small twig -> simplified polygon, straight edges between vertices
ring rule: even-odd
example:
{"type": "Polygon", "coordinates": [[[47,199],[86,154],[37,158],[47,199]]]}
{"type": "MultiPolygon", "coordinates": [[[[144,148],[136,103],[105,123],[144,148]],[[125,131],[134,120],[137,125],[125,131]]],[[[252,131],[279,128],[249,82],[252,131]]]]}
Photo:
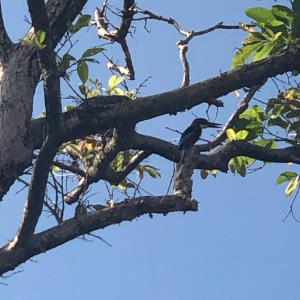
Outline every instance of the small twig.
{"type": "Polygon", "coordinates": [[[289,210],[287,214],[283,220],[284,223],[290,215],[291,215],[296,222],[299,223],[299,221],[297,217],[295,216],[293,208],[294,206],[294,204],[296,200],[300,190],[300,186],[298,186],[296,193],[293,198],[292,202],[289,208],[289,210]]]}
{"type": "Polygon", "coordinates": [[[236,121],[239,117],[241,113],[245,111],[248,107],[248,105],[251,100],[257,91],[263,85],[261,84],[260,84],[249,89],[248,93],[245,96],[243,100],[228,120],[226,124],[224,126],[221,131],[215,139],[207,144],[197,146],[199,151],[209,151],[219,145],[226,140],[227,135],[226,134],[226,130],[233,126],[236,121]]]}
{"type": "Polygon", "coordinates": [[[92,233],[90,233],[86,234],[100,240],[105,244],[110,247],[112,247],[112,244],[111,244],[104,239],[102,237],[92,233]]]}

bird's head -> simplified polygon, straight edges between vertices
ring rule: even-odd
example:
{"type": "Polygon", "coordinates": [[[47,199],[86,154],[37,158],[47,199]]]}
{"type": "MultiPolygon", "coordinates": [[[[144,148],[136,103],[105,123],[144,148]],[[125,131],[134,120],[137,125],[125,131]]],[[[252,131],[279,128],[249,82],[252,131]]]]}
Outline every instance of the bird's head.
{"type": "Polygon", "coordinates": [[[207,128],[220,128],[222,125],[218,123],[209,122],[209,121],[203,118],[198,118],[194,120],[193,119],[192,125],[194,126],[198,126],[202,128],[202,129],[207,128]]]}

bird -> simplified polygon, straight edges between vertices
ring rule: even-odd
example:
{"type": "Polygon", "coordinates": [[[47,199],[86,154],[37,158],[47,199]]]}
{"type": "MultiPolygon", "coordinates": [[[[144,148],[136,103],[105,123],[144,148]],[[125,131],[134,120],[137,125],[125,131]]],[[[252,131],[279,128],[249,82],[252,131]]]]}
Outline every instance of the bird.
{"type": "Polygon", "coordinates": [[[206,128],[220,128],[222,124],[210,122],[207,120],[203,118],[197,118],[195,119],[194,119],[190,126],[182,133],[179,143],[179,149],[181,150],[181,154],[180,163],[183,161],[185,150],[189,148],[195,144],[199,139],[202,133],[202,130],[206,128]]]}

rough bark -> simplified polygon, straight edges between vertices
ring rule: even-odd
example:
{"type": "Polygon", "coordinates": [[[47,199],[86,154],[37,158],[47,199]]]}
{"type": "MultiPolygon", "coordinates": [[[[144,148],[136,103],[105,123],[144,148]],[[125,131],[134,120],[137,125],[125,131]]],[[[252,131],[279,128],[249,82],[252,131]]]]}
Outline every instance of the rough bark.
{"type": "MultiPolygon", "coordinates": [[[[0,103],[0,143],[2,148],[0,155],[0,200],[14,182],[31,163],[33,150],[30,136],[28,132],[32,114],[33,100],[34,93],[40,77],[40,71],[38,66],[36,53],[35,49],[21,44],[17,44],[12,47],[10,55],[5,64],[1,64],[2,75],[0,85],[0,92],[1,96],[0,103]]],[[[66,1],[56,0],[51,0],[47,2],[47,11],[50,21],[53,46],[55,47],[67,29],[67,21],[71,21],[76,17],[83,7],[87,0],[70,0],[66,1]]],[[[1,47],[5,49],[7,42],[6,34],[4,34],[1,47]]],[[[2,23],[0,19],[0,28],[2,23]]],[[[42,133],[43,138],[45,133],[42,133]]]]}

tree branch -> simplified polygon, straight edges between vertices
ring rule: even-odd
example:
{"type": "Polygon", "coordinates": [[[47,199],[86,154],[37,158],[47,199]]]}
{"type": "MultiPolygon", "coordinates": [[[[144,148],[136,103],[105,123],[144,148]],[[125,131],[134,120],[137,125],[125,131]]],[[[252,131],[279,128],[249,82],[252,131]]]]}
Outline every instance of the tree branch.
{"type": "Polygon", "coordinates": [[[124,147],[127,141],[127,137],[129,129],[123,129],[122,130],[118,129],[114,129],[113,137],[111,139],[105,146],[96,156],[91,167],[86,171],[86,176],[83,178],[81,180],[78,187],[77,187],[66,195],[64,199],[67,204],[71,204],[75,203],[84,192],[88,189],[89,185],[102,179],[106,169],[109,168],[109,164],[114,160],[117,155],[124,147]]]}
{"type": "Polygon", "coordinates": [[[0,275],[12,270],[22,263],[35,255],[45,252],[69,241],[75,238],[95,230],[104,228],[111,225],[118,224],[124,221],[130,221],[144,214],[160,213],[165,214],[180,211],[184,212],[189,211],[197,211],[197,201],[187,201],[177,196],[165,196],[163,202],[161,202],[162,196],[145,196],[134,199],[127,199],[119,203],[115,203],[113,208],[109,207],[74,218],[68,220],[58,225],[40,233],[31,236],[26,243],[20,247],[12,248],[9,244],[0,249],[0,275]]]}
{"type": "Polygon", "coordinates": [[[63,0],[65,1],[57,0],[48,0],[46,5],[47,7],[47,13],[49,20],[52,36],[52,41],[54,48],[68,29],[67,26],[68,21],[72,22],[77,16],[87,2],[87,0],[63,0]]]}
{"type": "MultiPolygon", "coordinates": [[[[289,147],[281,149],[273,149],[265,148],[243,140],[238,140],[230,142],[212,154],[200,154],[198,149],[202,145],[196,145],[193,147],[197,151],[193,151],[193,159],[195,166],[195,168],[209,170],[217,169],[224,172],[228,171],[228,164],[230,159],[237,156],[245,156],[268,162],[285,163],[293,162],[292,163],[300,164],[300,146],[289,147]]],[[[179,150],[178,146],[154,137],[147,136],[137,133],[134,137],[132,147],[135,149],[140,149],[151,152],[174,162],[179,162],[181,154],[179,150]]]]}
{"type": "Polygon", "coordinates": [[[61,127],[61,110],[60,87],[58,72],[56,64],[53,46],[52,47],[51,35],[46,8],[44,0],[28,0],[28,4],[34,30],[36,36],[42,32],[46,32],[45,47],[37,49],[38,60],[43,74],[47,129],[47,136],[35,164],[29,188],[27,202],[24,213],[22,222],[12,245],[11,246],[16,247],[20,244],[24,243],[33,233],[42,211],[47,181],[52,161],[56,154],[60,145],[59,134],[61,127]]]}
{"type": "Polygon", "coordinates": [[[134,8],[135,3],[134,0],[124,0],[123,4],[123,8],[120,25],[116,30],[110,31],[108,25],[109,25],[106,21],[105,15],[105,11],[107,7],[107,2],[105,1],[102,9],[96,7],[95,14],[95,23],[97,27],[98,35],[99,37],[110,41],[119,43],[122,49],[125,56],[126,67],[120,66],[114,63],[110,60],[109,61],[108,67],[117,71],[123,75],[127,75],[130,80],[135,80],[135,73],[130,52],[126,39],[127,34],[128,34],[133,17],[135,13],[134,8]]]}
{"type": "MultiPolygon", "coordinates": [[[[77,138],[96,133],[103,130],[125,124],[129,121],[136,123],[162,115],[167,114],[175,114],[200,104],[205,103],[219,107],[223,106],[222,102],[216,99],[240,88],[253,86],[263,83],[267,78],[300,68],[300,50],[296,49],[289,49],[278,54],[260,61],[252,63],[231,71],[225,72],[220,75],[189,86],[185,88],[178,89],[160,94],[140,98],[134,101],[128,101],[127,97],[113,96],[102,96],[91,99],[88,103],[84,103],[77,108],[63,114],[64,133],[61,140],[66,141],[77,138]],[[108,104],[111,100],[112,104],[108,104]]],[[[39,148],[42,141],[42,131],[44,119],[32,121],[31,131],[32,133],[32,143],[34,148],[39,148]]]]}

